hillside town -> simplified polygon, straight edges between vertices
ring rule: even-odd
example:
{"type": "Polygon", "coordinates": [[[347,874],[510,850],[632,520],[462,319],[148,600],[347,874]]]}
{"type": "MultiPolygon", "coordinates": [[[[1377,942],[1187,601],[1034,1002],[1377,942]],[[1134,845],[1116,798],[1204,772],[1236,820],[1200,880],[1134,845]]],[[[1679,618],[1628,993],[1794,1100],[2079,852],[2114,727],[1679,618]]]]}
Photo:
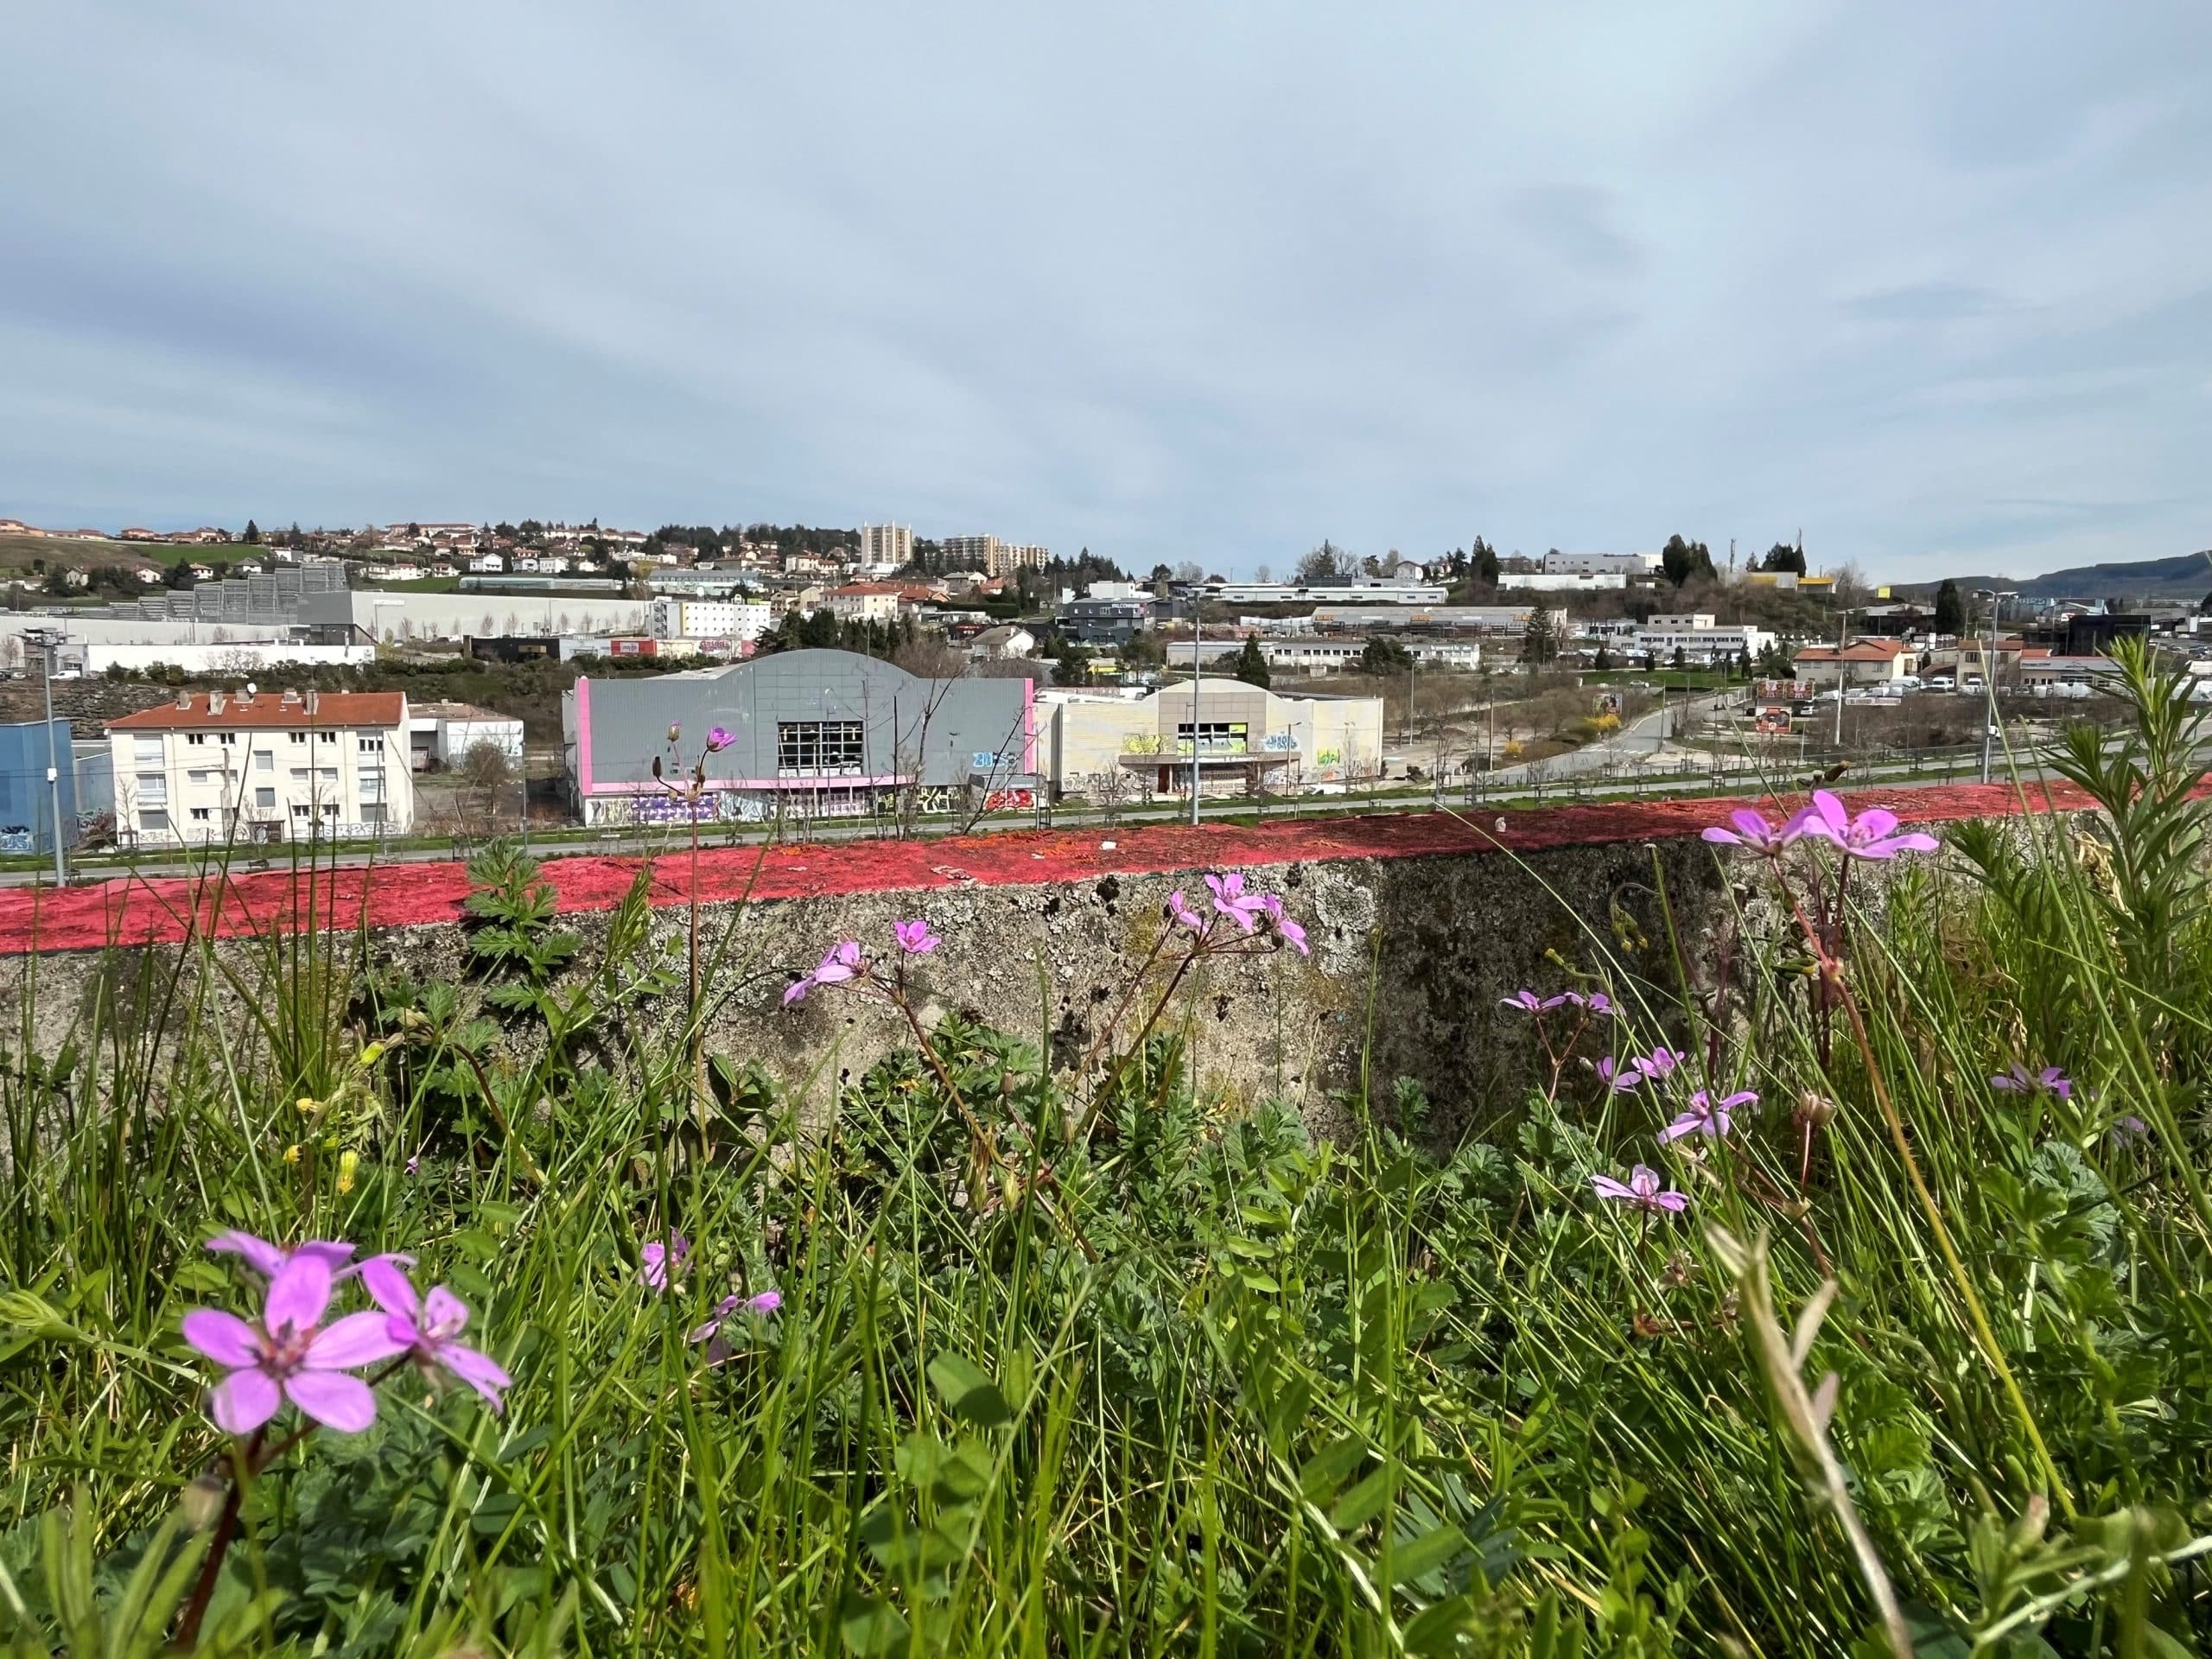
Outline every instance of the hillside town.
{"type": "Polygon", "coordinates": [[[1134,810],[1201,798],[1262,802],[1572,776],[1612,777],[1707,754],[1714,768],[1749,765],[1815,739],[1834,749],[1887,721],[1968,747],[1987,730],[1971,708],[2094,698],[2115,638],[2142,635],[2187,661],[2212,696],[2212,638],[2196,606],[1869,587],[1848,567],[1815,572],[1794,542],[1742,563],[1675,536],[1656,552],[1499,555],[1481,539],[1439,557],[1356,556],[1325,541],[1286,571],[1231,578],[1193,561],[1131,574],[1103,559],[979,534],[919,538],[912,526],[622,529],[590,523],[473,524],[418,519],[352,530],[65,531],[0,522],[7,599],[0,657],[21,715],[35,679],[67,712],[0,727],[0,851],[49,855],[54,844],[121,853],[308,839],[382,844],[496,811],[549,831],[836,822],[968,826],[1062,809],[1134,810]],[[735,734],[690,796],[660,781],[670,730],[735,734]],[[1659,736],[1640,750],[1621,738],[1658,707],[1659,736]]]}

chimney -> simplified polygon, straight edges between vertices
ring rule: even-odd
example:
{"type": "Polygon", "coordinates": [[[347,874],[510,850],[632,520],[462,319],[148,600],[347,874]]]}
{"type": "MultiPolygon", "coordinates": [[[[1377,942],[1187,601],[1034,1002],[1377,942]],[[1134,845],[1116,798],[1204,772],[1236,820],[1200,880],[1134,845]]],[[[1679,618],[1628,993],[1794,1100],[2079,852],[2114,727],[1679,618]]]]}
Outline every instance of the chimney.
{"type": "Polygon", "coordinates": [[[296,690],[288,688],[282,693],[281,702],[286,705],[296,704],[300,702],[300,695],[296,690]]]}
{"type": "Polygon", "coordinates": [[[191,692],[188,690],[179,691],[175,706],[179,711],[189,712],[193,705],[191,692]]]}
{"type": "Polygon", "coordinates": [[[219,690],[209,692],[207,711],[211,717],[219,715],[222,713],[225,704],[224,693],[219,690]]]}
{"type": "Polygon", "coordinates": [[[304,694],[304,711],[310,718],[317,714],[319,702],[318,693],[311,689],[304,694]]]}

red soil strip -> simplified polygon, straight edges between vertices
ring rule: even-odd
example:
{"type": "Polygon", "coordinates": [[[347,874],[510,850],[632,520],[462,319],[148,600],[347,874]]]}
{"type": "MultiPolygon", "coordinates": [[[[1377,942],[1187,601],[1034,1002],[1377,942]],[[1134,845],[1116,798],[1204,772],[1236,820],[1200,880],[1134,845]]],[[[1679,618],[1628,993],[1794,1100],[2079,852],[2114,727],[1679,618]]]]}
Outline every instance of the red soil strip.
{"type": "MultiPolygon", "coordinates": [[[[1103,876],[1338,860],[1527,853],[1567,847],[1685,838],[1724,818],[1735,802],[1706,799],[1561,807],[1272,821],[1254,827],[1164,825],[1018,832],[899,842],[875,841],[703,851],[697,857],[700,900],[769,900],[976,886],[1020,886],[1095,880],[1103,876]]],[[[118,879],[58,892],[49,887],[0,888],[0,955],[179,942],[200,932],[227,936],[314,928],[450,924],[460,920],[469,883],[460,862],[253,872],[203,878],[118,879]]],[[[2091,804],[2070,785],[1991,785],[1853,792],[1852,806],[1886,805],[1907,823],[1936,823],[2031,810],[2077,810],[2091,804]]],[[[611,909],[625,896],[641,866],[652,866],[652,903],[668,906],[689,900],[688,853],[653,858],[552,857],[542,868],[564,913],[611,909]]]]}

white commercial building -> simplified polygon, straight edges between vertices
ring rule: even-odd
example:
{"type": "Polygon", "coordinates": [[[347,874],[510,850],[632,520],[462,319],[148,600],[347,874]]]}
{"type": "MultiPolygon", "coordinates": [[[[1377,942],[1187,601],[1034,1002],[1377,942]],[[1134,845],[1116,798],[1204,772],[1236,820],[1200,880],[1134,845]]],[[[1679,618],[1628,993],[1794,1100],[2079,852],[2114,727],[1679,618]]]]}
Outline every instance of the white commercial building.
{"type": "Polygon", "coordinates": [[[1680,649],[1686,660],[1703,663],[1748,654],[1754,657],[1776,643],[1776,634],[1751,625],[1717,626],[1714,616],[1706,613],[1656,613],[1637,632],[1635,650],[1666,659],[1680,649]]]}
{"type": "Polygon", "coordinates": [[[423,771],[433,764],[444,768],[457,767],[479,744],[488,743],[518,767],[524,761],[524,728],[520,718],[501,715],[474,705],[454,702],[433,702],[410,705],[407,715],[409,765],[413,771],[423,771]]]}
{"type": "Polygon", "coordinates": [[[1546,574],[1620,575],[1625,576],[1647,575],[1663,569],[1662,556],[1656,553],[1566,553],[1554,549],[1545,555],[1542,568],[1546,574]]]}
{"type": "Polygon", "coordinates": [[[1236,582],[1207,583],[1202,590],[1205,598],[1214,601],[1264,604],[1299,604],[1441,605],[1449,595],[1443,584],[1376,579],[1315,585],[1265,582],[1236,582]]]}
{"type": "Polygon", "coordinates": [[[1626,575],[1616,572],[1558,572],[1548,570],[1539,572],[1501,571],[1497,586],[1505,589],[1550,592],[1585,592],[1625,589],[1629,579],[1626,575]]]}
{"type": "Polygon", "coordinates": [[[1051,689],[1038,693],[1039,765],[1056,792],[1116,799],[1129,793],[1188,794],[1195,757],[1202,792],[1246,792],[1259,787],[1283,791],[1381,776],[1382,765],[1382,702],[1379,697],[1289,696],[1209,675],[1198,688],[1195,725],[1192,685],[1170,684],[1138,699],[1051,689]]]}
{"type": "Polygon", "coordinates": [[[1313,614],[1313,624],[1321,630],[1377,630],[1442,632],[1491,632],[1516,636],[1525,632],[1540,608],[1548,611],[1555,637],[1565,637],[1569,621],[1566,610],[1529,605],[1504,607],[1442,606],[1382,609],[1369,607],[1319,607],[1313,614]]]}
{"type": "MultiPolygon", "coordinates": [[[[1271,670],[1313,674],[1358,671],[1363,663],[1368,640],[1300,636],[1290,638],[1259,639],[1261,654],[1271,670]]],[[[1421,666],[1473,671],[1481,667],[1482,648],[1477,641],[1432,639],[1415,636],[1393,639],[1421,666]]],[[[1236,658],[1243,648],[1241,636],[1200,641],[1196,648],[1188,638],[1164,642],[1165,659],[1169,665],[1188,669],[1194,659],[1217,667],[1236,658]]]]}
{"type": "Polygon", "coordinates": [[[252,691],[237,694],[181,692],[173,702],[108,722],[118,836],[125,845],[159,846],[372,836],[405,833],[413,823],[414,799],[409,765],[408,712],[404,694],[252,691]]]}
{"type": "Polygon", "coordinates": [[[772,607],[766,601],[700,600],[661,596],[652,601],[652,631],[656,639],[746,641],[756,639],[773,625],[772,607]]]}

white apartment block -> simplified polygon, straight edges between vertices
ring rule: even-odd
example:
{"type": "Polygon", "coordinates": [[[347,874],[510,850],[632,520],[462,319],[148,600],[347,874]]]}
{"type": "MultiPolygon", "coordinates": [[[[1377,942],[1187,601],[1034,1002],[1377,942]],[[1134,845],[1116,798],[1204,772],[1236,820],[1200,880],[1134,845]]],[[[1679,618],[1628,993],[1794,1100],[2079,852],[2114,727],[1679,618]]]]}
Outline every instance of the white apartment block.
{"type": "Polygon", "coordinates": [[[1656,613],[1636,632],[1636,650],[1667,659],[1679,648],[1687,660],[1709,664],[1724,657],[1732,660],[1743,653],[1755,656],[1776,643],[1776,634],[1750,625],[1719,626],[1713,615],[1705,613],[1656,613]]]}
{"type": "Polygon", "coordinates": [[[149,846],[308,840],[314,836],[353,838],[406,833],[413,822],[407,702],[403,693],[260,692],[251,689],[239,694],[181,692],[174,702],[108,722],[118,838],[125,845],[149,846]]]}
{"type": "Polygon", "coordinates": [[[946,537],[939,545],[948,564],[961,568],[970,564],[982,570],[988,577],[999,577],[1021,568],[1042,568],[1051,558],[1050,550],[1043,546],[1006,543],[992,535],[946,537]]]}
{"type": "Polygon", "coordinates": [[[772,607],[766,601],[691,599],[664,595],[652,601],[650,626],[653,637],[665,640],[687,639],[756,640],[773,625],[772,607]]]}
{"type": "Polygon", "coordinates": [[[912,562],[914,535],[912,526],[862,524],[860,533],[860,563],[864,566],[881,566],[894,569],[912,562]]]}
{"type": "Polygon", "coordinates": [[[894,621],[898,619],[902,591],[897,585],[875,583],[852,583],[830,589],[827,596],[828,607],[839,620],[894,621]]]}

